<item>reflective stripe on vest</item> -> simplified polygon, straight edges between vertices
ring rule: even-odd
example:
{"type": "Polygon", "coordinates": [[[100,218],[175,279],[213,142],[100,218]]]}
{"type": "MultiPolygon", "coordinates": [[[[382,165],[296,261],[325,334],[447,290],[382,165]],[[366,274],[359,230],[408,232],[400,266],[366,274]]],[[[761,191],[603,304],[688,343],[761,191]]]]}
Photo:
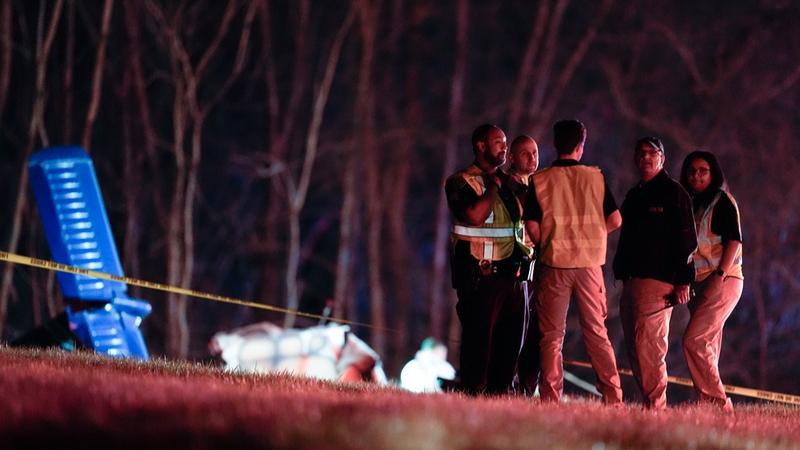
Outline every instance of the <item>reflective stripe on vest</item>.
{"type": "Polygon", "coordinates": [[[489,238],[510,237],[515,237],[515,228],[487,228],[471,227],[460,225],[455,225],[452,232],[460,237],[485,237],[489,238]]]}
{"type": "MultiPolygon", "coordinates": [[[[497,196],[492,206],[492,211],[481,226],[472,226],[463,222],[459,223],[457,219],[453,227],[451,237],[454,240],[468,241],[470,245],[470,253],[475,259],[492,261],[505,259],[511,256],[517,243],[517,239],[523,235],[521,222],[511,220],[510,215],[501,198],[497,196]]],[[[483,183],[483,171],[474,165],[453,176],[461,176],[478,195],[484,195],[485,187],[483,183]]]]}
{"type": "MultiPolygon", "coordinates": [[[[700,281],[704,279],[719,267],[724,248],[721,236],[713,233],[711,226],[713,219],[713,212],[720,199],[723,194],[727,196],[736,209],[738,219],[738,207],[732,197],[726,191],[720,191],[703,211],[698,211],[695,215],[695,221],[697,234],[698,248],[694,255],[695,280],[700,281]]],[[[742,265],[742,254],[741,247],[734,258],[733,265],[727,270],[727,276],[731,276],[737,278],[743,278],[742,265]]]]}
{"type": "Polygon", "coordinates": [[[599,168],[581,165],[573,166],[553,166],[536,173],[533,180],[536,195],[543,212],[541,227],[540,261],[549,266],[559,268],[578,268],[599,266],[605,263],[607,233],[605,217],[603,212],[604,180],[599,168]]]}

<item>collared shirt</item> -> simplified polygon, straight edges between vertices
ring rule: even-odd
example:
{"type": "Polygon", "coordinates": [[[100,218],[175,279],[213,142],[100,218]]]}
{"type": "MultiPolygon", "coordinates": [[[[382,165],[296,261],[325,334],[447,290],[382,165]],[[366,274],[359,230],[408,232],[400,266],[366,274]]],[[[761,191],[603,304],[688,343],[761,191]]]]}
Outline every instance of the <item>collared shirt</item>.
{"type": "MultiPolygon", "coordinates": [[[[532,195],[527,195],[524,206],[523,220],[531,220],[541,223],[543,214],[541,206],[535,194],[534,179],[532,178],[528,189],[532,195]]],[[[610,189],[609,189],[604,177],[604,188],[603,211],[606,218],[618,209],[617,204],[610,189]]],[[[579,161],[572,159],[557,159],[550,165],[554,167],[565,167],[581,165],[579,161]]]]}
{"type": "Polygon", "coordinates": [[[697,241],[691,199],[681,185],[663,170],[648,182],[640,182],[629,191],[620,209],[623,221],[617,251],[613,264],[615,278],[625,280],[632,277],[654,279],[672,284],[690,284],[694,278],[694,268],[691,258],[697,247],[697,241]]]}

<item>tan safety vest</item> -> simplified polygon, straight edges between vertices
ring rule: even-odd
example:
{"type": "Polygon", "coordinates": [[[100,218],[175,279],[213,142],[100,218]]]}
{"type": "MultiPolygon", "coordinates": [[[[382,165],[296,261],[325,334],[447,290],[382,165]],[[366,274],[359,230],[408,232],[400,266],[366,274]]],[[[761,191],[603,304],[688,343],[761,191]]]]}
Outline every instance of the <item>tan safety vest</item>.
{"type": "MultiPolygon", "coordinates": [[[[711,227],[714,209],[723,194],[727,196],[735,207],[737,214],[737,223],[740,219],[738,215],[738,207],[733,197],[727,191],[721,191],[714,198],[706,209],[699,211],[695,214],[695,222],[697,234],[698,248],[693,257],[695,269],[695,280],[699,282],[703,280],[719,268],[724,248],[721,236],[713,233],[711,227]]],[[[741,246],[734,258],[732,267],[727,271],[726,276],[743,279],[742,262],[742,251],[741,246]]]]}
{"type": "Polygon", "coordinates": [[[578,268],[599,266],[605,263],[607,235],[606,223],[603,206],[605,184],[603,176],[599,168],[585,165],[553,166],[533,174],[535,192],[543,213],[542,221],[540,225],[541,234],[539,259],[543,264],[557,268],[578,268]]]}
{"type": "MultiPolygon", "coordinates": [[[[530,256],[534,250],[524,244],[524,232],[521,220],[512,221],[506,207],[501,198],[497,196],[492,207],[492,211],[483,224],[477,227],[461,222],[455,218],[451,238],[454,245],[456,240],[470,241],[470,252],[475,259],[494,261],[506,259],[512,255],[515,245],[519,245],[525,254],[530,256]]],[[[483,195],[486,189],[484,185],[483,172],[479,167],[472,165],[459,174],[478,195],[483,195]]]]}

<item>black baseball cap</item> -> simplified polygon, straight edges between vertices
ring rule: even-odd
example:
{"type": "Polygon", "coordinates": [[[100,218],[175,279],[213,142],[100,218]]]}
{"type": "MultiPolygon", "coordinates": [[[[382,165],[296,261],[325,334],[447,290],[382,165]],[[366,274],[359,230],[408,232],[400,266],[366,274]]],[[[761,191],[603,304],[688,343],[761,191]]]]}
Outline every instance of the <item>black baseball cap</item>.
{"type": "Polygon", "coordinates": [[[658,137],[650,136],[646,136],[637,140],[635,147],[635,149],[639,149],[643,145],[647,145],[652,147],[658,150],[663,154],[665,154],[664,146],[662,142],[658,137]]]}

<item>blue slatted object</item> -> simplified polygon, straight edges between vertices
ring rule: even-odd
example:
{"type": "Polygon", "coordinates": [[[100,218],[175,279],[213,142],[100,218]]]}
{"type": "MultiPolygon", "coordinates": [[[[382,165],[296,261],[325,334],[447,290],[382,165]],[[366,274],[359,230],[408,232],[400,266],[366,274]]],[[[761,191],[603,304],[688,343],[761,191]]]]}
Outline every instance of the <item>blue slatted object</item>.
{"type": "MultiPolygon", "coordinates": [[[[124,276],[91,159],[84,150],[78,147],[52,147],[35,152],[29,159],[30,180],[53,260],[60,263],[119,276],[124,276]]],[[[151,312],[151,305],[144,301],[128,297],[126,283],[98,279],[74,274],[58,272],[57,276],[65,298],[74,305],[81,304],[82,308],[66,307],[70,328],[83,345],[110,356],[148,358],[148,352],[139,327],[141,321],[151,312]]]]}

